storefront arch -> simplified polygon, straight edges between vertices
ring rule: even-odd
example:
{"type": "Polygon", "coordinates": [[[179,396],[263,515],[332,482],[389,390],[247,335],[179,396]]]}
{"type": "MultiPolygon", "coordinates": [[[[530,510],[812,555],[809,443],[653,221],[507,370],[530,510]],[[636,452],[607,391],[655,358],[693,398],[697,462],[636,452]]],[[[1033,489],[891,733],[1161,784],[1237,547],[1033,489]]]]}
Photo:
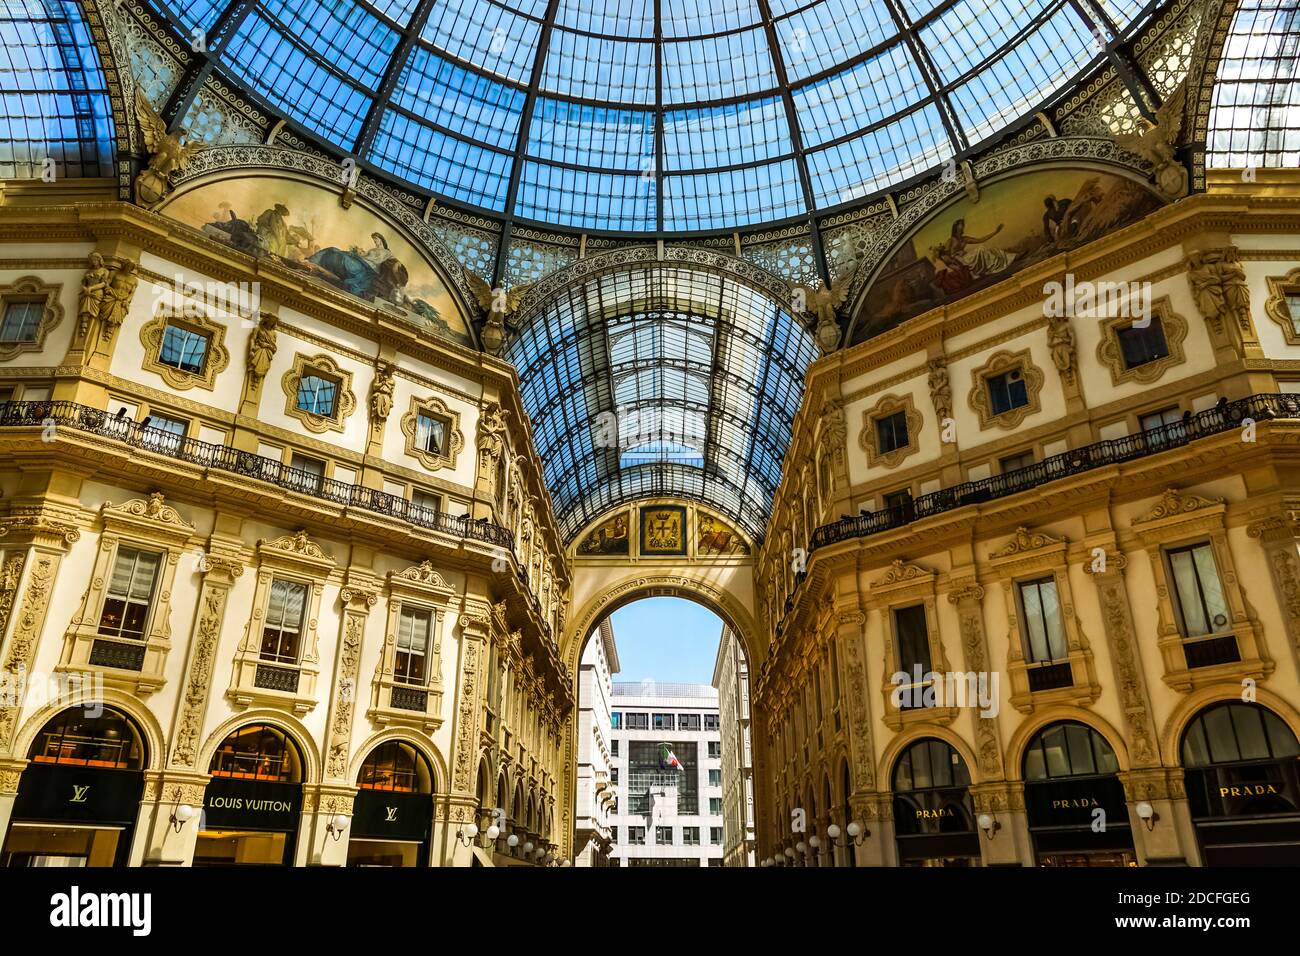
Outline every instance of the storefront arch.
{"type": "Polygon", "coordinates": [[[1008,781],[1024,781],[1023,766],[1026,749],[1037,737],[1039,733],[1052,724],[1072,722],[1082,724],[1099,733],[1109,745],[1118,762],[1120,773],[1130,769],[1129,755],[1122,737],[1112,725],[1094,712],[1067,706],[1058,706],[1049,708],[1022,723],[1013,734],[1007,749],[1005,768],[1008,781]]]}
{"type": "Polygon", "coordinates": [[[296,745],[302,764],[302,785],[308,785],[320,782],[322,771],[320,756],[311,733],[299,720],[281,711],[264,708],[248,710],[224,722],[206,738],[196,766],[204,768],[208,767],[221,744],[230,736],[241,728],[255,724],[264,724],[284,732],[296,745]]]}
{"type": "Polygon", "coordinates": [[[429,740],[403,728],[393,728],[375,734],[362,743],[356,750],[349,768],[348,780],[356,780],[363,764],[376,749],[390,742],[398,741],[411,745],[429,764],[433,780],[431,793],[436,794],[444,794],[450,777],[447,766],[437,748],[429,740]]]}
{"type": "MultiPolygon", "coordinates": [[[[165,760],[166,748],[164,735],[160,724],[150,710],[137,699],[119,690],[105,687],[97,695],[96,702],[120,712],[130,720],[142,735],[146,756],[142,770],[160,770],[165,760]]],[[[65,699],[51,703],[40,709],[24,723],[15,739],[13,750],[14,754],[25,754],[29,752],[41,730],[52,720],[65,711],[82,705],[76,701],[65,699]]]]}
{"type": "Polygon", "coordinates": [[[890,740],[879,763],[876,779],[884,781],[891,780],[898,761],[904,752],[917,742],[927,738],[933,738],[941,740],[953,748],[965,763],[972,785],[982,782],[978,772],[979,766],[973,750],[962,737],[949,728],[935,725],[922,725],[897,736],[890,740]]]}
{"type": "MultiPolygon", "coordinates": [[[[1163,765],[1171,767],[1182,767],[1181,745],[1188,726],[1203,710],[1215,703],[1242,700],[1242,688],[1239,683],[1207,687],[1192,693],[1183,698],[1165,723],[1160,742],[1163,765]]],[[[1272,711],[1282,719],[1296,736],[1300,739],[1300,710],[1277,695],[1264,688],[1255,687],[1255,702],[1272,711]]]]}

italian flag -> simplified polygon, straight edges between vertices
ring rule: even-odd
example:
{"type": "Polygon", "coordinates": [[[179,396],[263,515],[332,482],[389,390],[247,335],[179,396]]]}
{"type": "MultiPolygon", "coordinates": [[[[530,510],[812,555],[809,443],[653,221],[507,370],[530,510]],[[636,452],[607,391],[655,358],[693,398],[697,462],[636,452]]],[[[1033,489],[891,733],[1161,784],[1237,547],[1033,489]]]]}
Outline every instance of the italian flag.
{"type": "Polygon", "coordinates": [[[678,771],[684,770],[684,767],[674,753],[668,744],[661,744],[661,752],[660,757],[661,767],[665,769],[674,769],[678,771]]]}

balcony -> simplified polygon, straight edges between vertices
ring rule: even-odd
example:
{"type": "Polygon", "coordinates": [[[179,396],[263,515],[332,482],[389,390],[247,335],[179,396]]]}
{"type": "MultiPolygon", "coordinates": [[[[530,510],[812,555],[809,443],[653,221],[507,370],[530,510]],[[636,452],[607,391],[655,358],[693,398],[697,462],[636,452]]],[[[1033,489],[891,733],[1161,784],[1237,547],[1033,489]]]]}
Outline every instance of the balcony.
{"type": "MultiPolygon", "coordinates": [[[[1300,419],[1300,394],[1256,394],[1236,401],[1221,401],[1218,405],[1169,424],[1130,435],[1086,445],[1009,472],[944,488],[913,499],[909,509],[890,509],[843,519],[817,528],[811,538],[810,551],[847,540],[870,536],[974,503],[990,501],[1039,488],[1049,482],[1188,445],[1197,439],[1240,429],[1244,420],[1264,421],[1279,418],[1300,419]]],[[[793,605],[793,594],[787,602],[787,613],[793,605]]]]}
{"type": "Polygon", "coordinates": [[[266,482],[277,487],[347,507],[357,508],[388,517],[402,519],[423,528],[461,538],[477,540],[514,551],[511,531],[485,519],[473,520],[467,515],[455,516],[410,504],[409,500],[365,486],[312,476],[312,481],[306,481],[303,473],[276,460],[228,446],[171,436],[127,419],[109,416],[105,411],[70,402],[11,402],[0,404],[0,427],[46,427],[53,425],[103,437],[188,463],[266,482]]]}

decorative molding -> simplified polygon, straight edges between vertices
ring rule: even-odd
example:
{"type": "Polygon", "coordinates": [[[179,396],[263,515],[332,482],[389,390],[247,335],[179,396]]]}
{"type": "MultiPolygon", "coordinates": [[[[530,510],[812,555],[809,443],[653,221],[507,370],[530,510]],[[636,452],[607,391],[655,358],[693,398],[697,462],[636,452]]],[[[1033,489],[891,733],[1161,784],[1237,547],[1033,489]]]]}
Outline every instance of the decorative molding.
{"type": "Polygon", "coordinates": [[[887,570],[884,575],[872,583],[871,588],[878,588],[921,580],[932,580],[935,576],[935,572],[915,564],[907,563],[900,559],[895,559],[887,570]]]}
{"type": "Polygon", "coordinates": [[[400,426],[405,439],[405,453],[418,460],[427,470],[454,469],[458,455],[464,446],[464,436],[460,429],[460,415],[439,398],[412,396],[409,411],[402,416],[400,426]],[[445,425],[445,449],[439,453],[431,453],[417,444],[418,420],[421,413],[443,420],[445,425]]]}
{"type": "Polygon", "coordinates": [[[866,453],[869,467],[894,468],[910,455],[919,451],[919,433],[922,426],[922,417],[915,407],[912,393],[901,396],[891,394],[883,396],[872,408],[863,412],[863,427],[859,435],[859,445],[866,453]],[[877,422],[899,412],[903,413],[907,432],[907,443],[887,452],[881,451],[879,430],[877,422]]]}
{"type": "Polygon", "coordinates": [[[308,357],[298,352],[295,356],[292,368],[282,376],[282,386],[286,396],[285,414],[300,421],[311,433],[322,434],[329,431],[344,432],[346,420],[356,408],[356,397],[352,390],[352,373],[343,369],[332,356],[323,353],[308,357]],[[296,400],[301,379],[313,371],[337,382],[337,392],[334,411],[331,416],[325,416],[300,408],[296,400]]]}
{"type": "Polygon", "coordinates": [[[1149,321],[1160,324],[1168,355],[1131,368],[1126,365],[1118,336],[1120,332],[1132,326],[1136,321],[1133,317],[1118,316],[1103,320],[1100,325],[1100,338],[1096,351],[1098,362],[1109,370],[1113,386],[1131,382],[1150,384],[1160,379],[1168,369],[1184,363],[1185,359],[1184,344],[1189,328],[1187,320],[1173,311],[1170,299],[1166,296],[1152,303],[1149,321]]]}
{"type": "Polygon", "coordinates": [[[1173,517],[1181,517],[1201,509],[1224,504],[1224,498],[1208,499],[1192,493],[1185,493],[1172,487],[1165,490],[1159,502],[1144,515],[1136,520],[1134,524],[1151,522],[1173,517]]]}
{"type": "Polygon", "coordinates": [[[57,284],[47,284],[38,276],[23,276],[8,284],[0,285],[0,319],[2,319],[10,304],[39,302],[43,308],[32,341],[0,342],[0,361],[9,361],[26,352],[43,352],[47,334],[61,323],[64,313],[60,300],[62,286],[57,284]]]}
{"type": "Polygon", "coordinates": [[[1266,278],[1269,296],[1265,304],[1265,314],[1281,328],[1287,345],[1300,345],[1300,315],[1293,316],[1287,298],[1295,297],[1300,301],[1300,268],[1295,268],[1283,277],[1271,276],[1266,278]]]}
{"type": "Polygon", "coordinates": [[[996,426],[1005,429],[1017,428],[1027,417],[1041,411],[1041,392],[1045,378],[1044,374],[1032,361],[1030,350],[1026,348],[1016,352],[1000,351],[990,356],[986,362],[972,371],[972,387],[968,397],[969,406],[977,412],[981,430],[996,426]],[[999,414],[993,412],[987,384],[987,379],[1019,368],[1025,384],[1028,402],[1024,405],[999,414]]]}
{"type": "MultiPolygon", "coordinates": [[[[32,558],[30,571],[3,669],[14,676],[30,669],[36,642],[44,621],[60,556],[37,552],[32,558]]],[[[17,706],[0,706],[0,751],[7,752],[11,744],[19,709],[17,706]]]]}
{"type": "Polygon", "coordinates": [[[333,558],[326,553],[316,542],[312,540],[304,528],[292,534],[287,534],[270,541],[259,541],[259,550],[278,551],[325,563],[331,566],[335,563],[333,558]]]}
{"type": "Polygon", "coordinates": [[[140,339],[145,351],[143,369],[157,374],[171,387],[183,391],[195,387],[213,390],[217,376],[229,366],[230,355],[225,345],[226,326],[207,317],[201,307],[191,305],[180,311],[169,308],[162,309],[140,329],[140,339]],[[191,372],[176,368],[161,361],[161,350],[168,324],[173,324],[206,337],[208,345],[200,372],[191,372]]]}
{"type": "Polygon", "coordinates": [[[1012,538],[1000,548],[990,552],[990,559],[1003,558],[1056,545],[1061,545],[1065,543],[1063,539],[1059,539],[1042,532],[1031,532],[1026,528],[1022,526],[1017,528],[1012,538]]]}

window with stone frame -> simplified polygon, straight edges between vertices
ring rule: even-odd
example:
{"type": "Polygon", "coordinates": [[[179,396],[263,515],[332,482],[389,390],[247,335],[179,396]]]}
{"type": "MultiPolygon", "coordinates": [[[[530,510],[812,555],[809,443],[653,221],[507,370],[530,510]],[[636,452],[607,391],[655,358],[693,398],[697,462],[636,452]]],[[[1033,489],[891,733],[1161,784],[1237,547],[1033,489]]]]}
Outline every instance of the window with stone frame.
{"type": "Polygon", "coordinates": [[[1209,499],[1188,491],[1168,488],[1157,502],[1133,521],[1132,527],[1149,556],[1155,587],[1156,641],[1164,668],[1163,681],[1183,693],[1214,683],[1264,679],[1276,668],[1264,645],[1262,627],[1253,612],[1236,569],[1226,525],[1226,505],[1222,499],[1209,499]]]}
{"type": "Polygon", "coordinates": [[[1100,692],[1092,649],[1074,610],[1074,599],[1069,577],[1068,542],[1047,533],[1019,528],[1005,543],[990,550],[988,561],[989,578],[1001,582],[1009,627],[1007,673],[1011,686],[1011,702],[1021,713],[1032,713],[1036,708],[1058,703],[1086,706],[1095,701],[1100,692]]]}
{"type": "Polygon", "coordinates": [[[936,572],[897,559],[870,586],[869,606],[875,610],[875,623],[869,624],[881,633],[884,654],[881,689],[884,702],[882,720],[896,732],[912,721],[932,721],[947,725],[956,717],[957,709],[942,694],[936,676],[951,671],[939,630],[936,602],[936,572]]]}
{"type": "Polygon", "coordinates": [[[288,708],[297,714],[305,714],[317,705],[317,685],[320,667],[317,625],[324,586],[335,566],[335,560],[304,531],[258,542],[255,554],[256,579],[251,616],[244,635],[237,649],[227,697],[239,707],[256,703],[288,708]]]}
{"type": "Polygon", "coordinates": [[[1097,360],[1109,370],[1113,386],[1128,382],[1147,384],[1158,381],[1168,369],[1185,362],[1184,343],[1189,330],[1188,321],[1173,311],[1169,298],[1163,297],[1152,303],[1149,316],[1118,316],[1101,320],[1097,360]]]}
{"type": "Polygon", "coordinates": [[[455,467],[456,460],[464,445],[464,437],[460,429],[460,415],[439,398],[432,396],[412,396],[408,411],[401,419],[400,427],[405,439],[405,452],[430,471],[455,467]]]}
{"type": "Polygon", "coordinates": [[[1015,352],[1003,350],[992,354],[985,363],[972,371],[972,387],[968,395],[968,404],[976,411],[981,429],[993,427],[1012,428],[1019,426],[1028,416],[1041,410],[1041,393],[1045,380],[1044,372],[1032,363],[1030,350],[1026,348],[1015,352]]]}
{"type": "Polygon", "coordinates": [[[443,688],[441,653],[443,629],[456,592],[429,560],[388,575],[384,647],[374,673],[368,717],[378,724],[405,725],[431,732],[441,725],[443,688]]]}
{"type": "Polygon", "coordinates": [[[61,286],[47,284],[38,276],[24,276],[9,284],[0,284],[0,361],[9,360],[25,352],[38,352],[43,350],[47,334],[62,321],[64,311],[59,301],[61,286]]]}
{"type": "Polygon", "coordinates": [[[859,445],[867,453],[868,467],[894,467],[919,450],[918,436],[922,426],[922,418],[910,393],[902,396],[885,395],[870,409],[863,413],[863,428],[859,435],[859,445]]]}
{"type": "Polygon", "coordinates": [[[96,670],[107,684],[145,697],[163,685],[165,663],[172,647],[171,597],[173,580],[182,558],[198,549],[195,528],[157,492],[146,499],[131,499],[120,505],[104,504],[100,512],[102,531],[87,589],[70,625],[60,668],[75,671],[96,670]]]}

